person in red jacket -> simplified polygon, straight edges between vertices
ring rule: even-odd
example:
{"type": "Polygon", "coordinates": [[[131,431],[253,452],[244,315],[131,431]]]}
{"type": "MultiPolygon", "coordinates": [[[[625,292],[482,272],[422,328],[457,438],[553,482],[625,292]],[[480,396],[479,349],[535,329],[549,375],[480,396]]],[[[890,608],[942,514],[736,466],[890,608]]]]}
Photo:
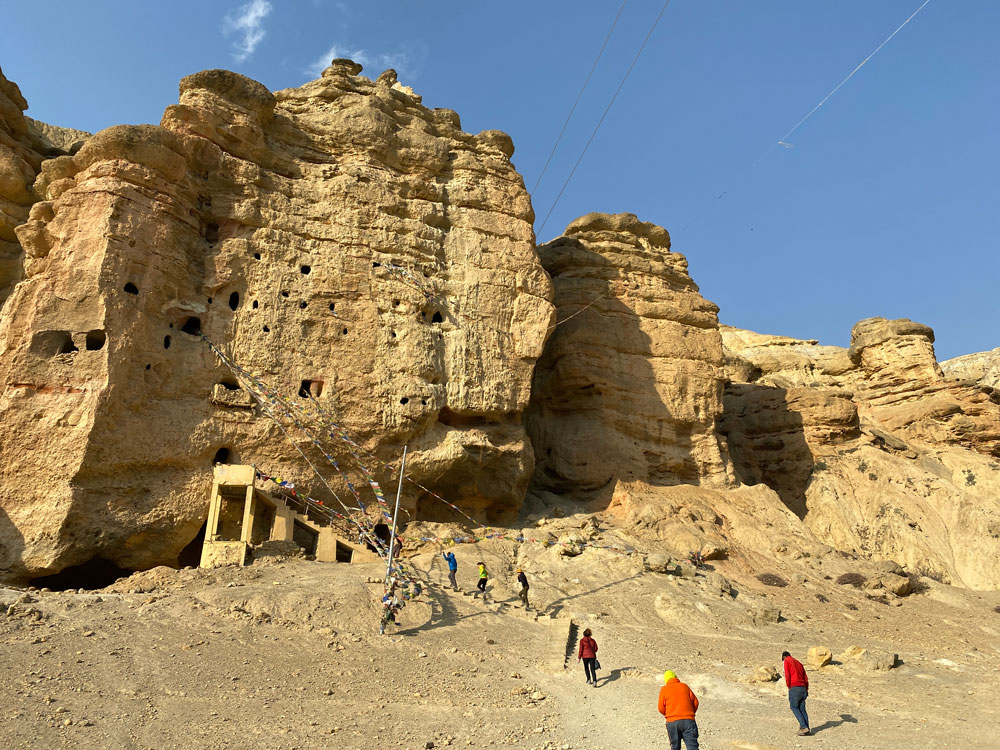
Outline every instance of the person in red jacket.
{"type": "Polygon", "coordinates": [[[788,692],[790,707],[800,726],[798,735],[807,736],[811,734],[805,703],[808,693],[809,683],[804,667],[800,662],[791,656],[789,652],[785,651],[782,654],[785,681],[788,692]]]}
{"type": "Polygon", "coordinates": [[[586,628],[579,642],[578,655],[578,662],[582,659],[584,666],[588,684],[592,684],[596,688],[596,657],[598,649],[596,641],[592,637],[592,629],[586,628]]]}
{"type": "Polygon", "coordinates": [[[674,672],[667,670],[664,674],[665,685],[659,689],[658,710],[664,717],[671,750],[680,750],[682,738],[687,750],[698,750],[698,729],[695,716],[699,703],[697,698],[687,685],[679,681],[674,672]]]}

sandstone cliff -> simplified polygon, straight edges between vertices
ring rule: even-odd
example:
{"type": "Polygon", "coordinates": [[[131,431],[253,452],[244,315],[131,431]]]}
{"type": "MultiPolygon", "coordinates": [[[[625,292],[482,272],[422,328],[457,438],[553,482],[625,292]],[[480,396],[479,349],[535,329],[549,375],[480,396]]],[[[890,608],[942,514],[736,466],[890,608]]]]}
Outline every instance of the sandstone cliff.
{"type": "Polygon", "coordinates": [[[946,376],[962,380],[974,381],[991,387],[1000,389],[1000,347],[989,351],[970,354],[947,360],[941,363],[942,370],[946,376]]]}
{"type": "Polygon", "coordinates": [[[87,138],[91,137],[92,133],[76,129],[52,125],[32,118],[25,118],[29,128],[47,148],[48,152],[58,151],[67,154],[74,154],[80,149],[87,138]]]}
{"type": "MultiPolygon", "coordinates": [[[[470,510],[492,518],[516,513],[534,462],[519,418],[528,401],[532,371],[552,321],[551,285],[535,255],[530,199],[510,160],[513,143],[500,131],[465,134],[454,111],[429,109],[388,70],[372,82],[352,61],[336,60],[317,81],[276,93],[234,72],[204,71],[181,81],[179,104],[167,108],[160,126],[116,126],[88,138],[77,153],[44,161],[34,189],[40,199],[24,223],[32,171],[23,166],[9,188],[19,212],[10,220],[26,252],[26,277],[15,289],[0,319],[0,544],[0,573],[14,579],[52,572],[99,557],[129,569],[174,563],[205,520],[213,460],[246,461],[308,482],[308,469],[280,430],[260,412],[198,336],[202,332],[245,367],[290,396],[307,391],[382,460],[395,461],[404,444],[410,445],[412,477],[470,510]]],[[[422,518],[452,513],[445,506],[409,490],[408,502],[422,518]]],[[[292,435],[313,462],[324,462],[303,435],[292,435]]],[[[5,114],[7,141],[26,131],[5,114]]],[[[369,466],[385,484],[390,475],[373,462],[369,466]]]]}
{"type": "Polygon", "coordinates": [[[363,464],[385,486],[404,444],[411,452],[404,504],[409,519],[461,521],[435,493],[488,522],[513,522],[530,483],[531,509],[598,509],[679,555],[701,547],[751,573],[770,566],[791,575],[791,561],[825,557],[889,559],[944,580],[976,588],[1000,587],[1000,403],[993,352],[937,364],[932,329],[909,320],[868,319],[855,325],[849,349],[719,326],[716,306],[703,298],[665,229],[628,215],[589,214],[571,223],[562,237],[536,248],[530,199],[512,162],[513,144],[498,130],[469,135],[451,110],[429,110],[390,70],[370,81],[352,61],[336,59],[318,80],[279,93],[227,71],[204,71],[181,80],[179,104],[168,107],[159,126],[117,126],[93,135],[30,123],[18,87],[0,78],[0,273],[0,393],[0,578],[24,580],[96,560],[130,569],[177,564],[199,542],[214,461],[247,462],[288,478],[328,501],[346,486],[328,460],[336,460],[364,490],[363,464]],[[363,445],[360,463],[339,436],[317,443],[294,423],[314,401],[363,445]],[[202,333],[245,368],[292,399],[259,404],[202,339],[202,333]],[[330,488],[313,479],[306,460],[322,468],[330,488]]]}
{"type": "Polygon", "coordinates": [[[853,328],[851,348],[819,347],[817,343],[724,328],[728,370],[734,382],[727,387],[724,424],[738,476],[744,481],[767,483],[822,541],[838,549],[874,558],[889,558],[940,578],[978,588],[995,587],[1000,581],[1000,463],[1000,394],[988,386],[946,379],[934,356],[932,329],[910,320],[863,320],[853,328]]]}
{"type": "Polygon", "coordinates": [[[43,159],[44,145],[29,126],[29,122],[22,113],[28,106],[17,85],[6,78],[0,68],[0,308],[9,294],[12,287],[22,276],[22,250],[13,230],[26,220],[31,205],[36,199],[32,186],[43,159]]]}
{"type": "Polygon", "coordinates": [[[553,279],[558,319],[537,367],[526,423],[537,456],[532,487],[537,492],[556,492],[587,500],[599,496],[609,499],[617,481],[644,481],[661,485],[696,484],[723,488],[731,483],[724,447],[720,445],[714,426],[722,411],[723,361],[716,306],[702,297],[688,273],[685,257],[670,250],[669,234],[663,228],[640,221],[632,214],[589,214],[569,224],[563,236],[539,248],[543,264],[553,279]]]}

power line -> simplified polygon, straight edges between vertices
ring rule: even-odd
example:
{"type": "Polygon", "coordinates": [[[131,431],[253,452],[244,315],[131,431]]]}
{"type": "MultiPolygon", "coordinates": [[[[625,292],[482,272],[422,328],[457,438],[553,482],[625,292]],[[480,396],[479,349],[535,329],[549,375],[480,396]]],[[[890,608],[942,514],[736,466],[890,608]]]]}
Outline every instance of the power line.
{"type": "Polygon", "coordinates": [[[924,0],[924,2],[871,53],[865,58],[839,83],[804,117],[790,130],[778,140],[784,142],[803,124],[818,110],[843,86],[876,54],[931,1],[929,0],[924,0]]]}
{"type": "Polygon", "coordinates": [[[556,151],[558,146],[590,80],[616,27],[628,0],[623,1],[608,33],[581,88],[546,161],[530,194],[535,194],[544,175],[556,151]]]}
{"type": "MultiPolygon", "coordinates": [[[[786,133],[779,139],[766,148],[761,154],[751,165],[748,171],[753,170],[776,146],[780,145],[789,149],[791,145],[786,140],[794,133],[808,120],[870,60],[918,14],[931,0],[925,0],[922,4],[868,55],[803,117],[786,133]]],[[[682,226],[681,232],[702,218],[712,209],[712,204],[725,196],[730,190],[724,190],[699,214],[682,226]]]]}
{"type": "Polygon", "coordinates": [[[543,229],[571,180],[614,103],[652,35],[669,4],[672,0],[666,0],[639,49],[618,86],[571,171],[538,229],[538,233],[543,229]]]}

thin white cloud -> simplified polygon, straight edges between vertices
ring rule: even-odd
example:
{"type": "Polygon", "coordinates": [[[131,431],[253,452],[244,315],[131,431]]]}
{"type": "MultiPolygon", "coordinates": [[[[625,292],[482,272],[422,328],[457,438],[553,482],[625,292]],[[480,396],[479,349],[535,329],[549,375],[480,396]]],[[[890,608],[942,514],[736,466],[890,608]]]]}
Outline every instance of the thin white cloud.
{"type": "Polygon", "coordinates": [[[332,60],[338,58],[349,58],[364,66],[366,74],[376,75],[388,68],[393,68],[403,77],[412,80],[414,77],[410,57],[404,52],[382,53],[371,53],[361,48],[353,49],[335,42],[326,52],[305,68],[304,72],[314,78],[319,77],[324,69],[329,66],[332,60]]]}
{"type": "Polygon", "coordinates": [[[233,13],[226,15],[223,20],[223,32],[226,37],[235,34],[239,36],[233,43],[233,58],[239,62],[244,62],[252,55],[265,36],[263,21],[271,13],[272,5],[269,0],[251,0],[246,4],[240,7],[233,13]]]}

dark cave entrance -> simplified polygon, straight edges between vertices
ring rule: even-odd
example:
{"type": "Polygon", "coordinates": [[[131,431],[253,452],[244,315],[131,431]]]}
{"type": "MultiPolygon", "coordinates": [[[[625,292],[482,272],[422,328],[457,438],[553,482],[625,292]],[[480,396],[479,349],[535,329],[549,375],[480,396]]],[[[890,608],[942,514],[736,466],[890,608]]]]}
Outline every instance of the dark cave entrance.
{"type": "Polygon", "coordinates": [[[199,567],[200,563],[203,545],[207,530],[207,518],[195,536],[182,550],[178,556],[178,568],[193,567],[199,567]]]}
{"type": "Polygon", "coordinates": [[[71,589],[101,589],[124,577],[131,575],[134,571],[120,567],[109,560],[99,557],[95,557],[90,560],[78,565],[68,567],[58,573],[35,578],[29,581],[29,585],[39,588],[47,588],[53,591],[65,591],[71,589]]]}
{"type": "MultiPolygon", "coordinates": [[[[373,534],[382,544],[387,550],[391,536],[391,532],[389,526],[383,523],[377,523],[373,528],[373,534]]],[[[366,542],[367,549],[373,552],[379,552],[371,541],[366,542]]]]}

